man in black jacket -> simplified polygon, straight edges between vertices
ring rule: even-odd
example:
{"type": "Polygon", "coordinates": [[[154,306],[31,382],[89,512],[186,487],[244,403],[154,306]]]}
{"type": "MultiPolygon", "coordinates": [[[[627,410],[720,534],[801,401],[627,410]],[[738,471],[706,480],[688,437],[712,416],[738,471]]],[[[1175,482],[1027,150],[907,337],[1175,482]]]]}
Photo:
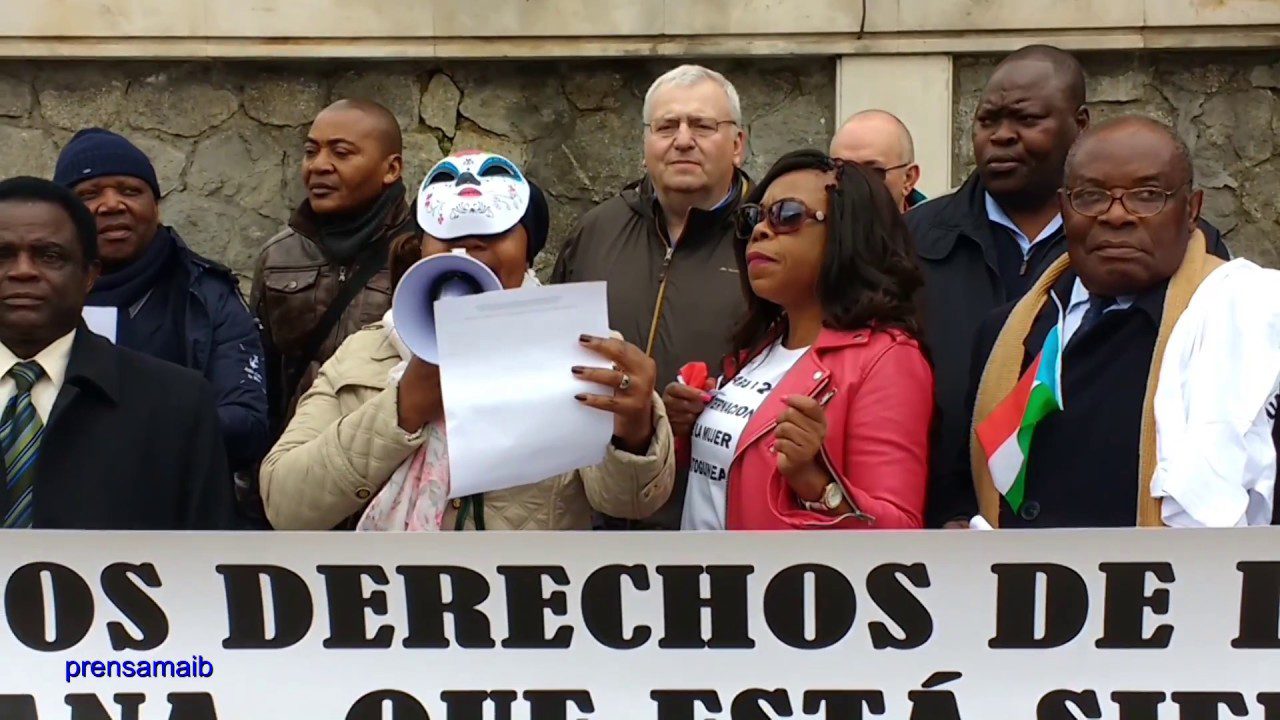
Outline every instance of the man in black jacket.
{"type": "MultiPolygon", "coordinates": [[[[1014,52],[1000,63],[985,87],[971,126],[976,169],[957,191],[916,206],[905,217],[915,242],[926,281],[923,302],[925,340],[935,369],[937,408],[927,523],[935,527],[954,521],[960,527],[963,501],[941,478],[940,467],[958,452],[968,423],[963,406],[975,336],[981,322],[993,309],[1021,297],[1046,267],[1066,251],[1057,191],[1061,187],[1067,152],[1089,122],[1083,69],[1072,55],[1057,48],[1036,44],[1014,52]]],[[[1200,221],[1210,251],[1221,258],[1229,256],[1217,230],[1200,221]]]]}
{"type": "Polygon", "coordinates": [[[99,259],[103,269],[85,304],[111,311],[117,318],[117,344],[200,372],[216,390],[221,427],[232,471],[248,471],[262,458],[269,446],[264,357],[258,326],[242,296],[232,271],[192,251],[173,228],[163,224],[159,204],[161,193],[154,167],[148,157],[125,137],[97,128],[78,131],[58,157],[53,181],[72,190],[90,210],[97,222],[99,259]]]}
{"type": "Polygon", "coordinates": [[[85,298],[98,276],[97,229],[93,216],[70,190],[34,177],[0,181],[0,352],[1,454],[0,526],[81,529],[224,529],[233,526],[233,492],[212,388],[197,372],[116,346],[88,330],[80,320],[85,298]]]}

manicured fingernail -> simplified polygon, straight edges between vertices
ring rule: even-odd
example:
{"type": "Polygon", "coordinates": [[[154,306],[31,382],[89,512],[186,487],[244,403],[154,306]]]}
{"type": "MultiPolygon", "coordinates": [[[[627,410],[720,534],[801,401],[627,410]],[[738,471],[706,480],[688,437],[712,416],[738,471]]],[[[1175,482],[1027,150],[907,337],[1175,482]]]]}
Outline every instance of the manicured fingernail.
{"type": "Polygon", "coordinates": [[[576,375],[582,375],[585,371],[584,367],[579,366],[575,366],[571,368],[571,372],[576,375]]]}
{"type": "Polygon", "coordinates": [[[712,401],[712,396],[707,392],[702,393],[701,398],[704,403],[708,403],[712,401]]]}
{"type": "Polygon", "coordinates": [[[581,402],[582,402],[586,401],[587,397],[585,394],[577,394],[576,396],[575,394],[575,399],[581,402]]]}
{"type": "Polygon", "coordinates": [[[593,338],[589,335],[585,334],[581,334],[579,338],[580,343],[586,344],[591,342],[593,338]]]}

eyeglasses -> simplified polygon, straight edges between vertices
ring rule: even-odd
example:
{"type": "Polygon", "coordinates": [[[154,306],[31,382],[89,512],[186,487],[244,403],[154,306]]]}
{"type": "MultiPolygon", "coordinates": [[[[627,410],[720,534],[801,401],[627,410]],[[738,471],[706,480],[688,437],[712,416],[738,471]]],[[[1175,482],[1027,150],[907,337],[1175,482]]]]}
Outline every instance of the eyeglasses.
{"type": "Polygon", "coordinates": [[[671,138],[677,135],[682,125],[687,124],[693,136],[704,139],[715,135],[719,130],[721,125],[729,124],[736,125],[737,121],[695,116],[685,118],[675,117],[668,117],[656,119],[645,125],[655,136],[663,138],[671,138]]]}
{"type": "Polygon", "coordinates": [[[906,168],[913,164],[912,162],[906,162],[901,164],[884,168],[872,165],[862,165],[865,169],[878,177],[882,182],[886,179],[889,172],[900,169],[906,168]]]}
{"type": "Polygon", "coordinates": [[[820,223],[826,220],[825,212],[811,210],[803,201],[793,198],[783,198],[766,207],[752,203],[740,206],[735,216],[737,236],[744,239],[751,236],[755,228],[762,220],[767,221],[769,227],[775,234],[788,234],[797,232],[809,218],[820,223]]]}
{"type": "Polygon", "coordinates": [[[1154,216],[1166,207],[1168,199],[1182,189],[1181,187],[1171,191],[1150,187],[1126,189],[1118,192],[1092,187],[1085,187],[1064,191],[1070,206],[1076,213],[1089,217],[1096,218],[1106,214],[1118,199],[1126,211],[1134,217],[1142,218],[1154,216]]]}

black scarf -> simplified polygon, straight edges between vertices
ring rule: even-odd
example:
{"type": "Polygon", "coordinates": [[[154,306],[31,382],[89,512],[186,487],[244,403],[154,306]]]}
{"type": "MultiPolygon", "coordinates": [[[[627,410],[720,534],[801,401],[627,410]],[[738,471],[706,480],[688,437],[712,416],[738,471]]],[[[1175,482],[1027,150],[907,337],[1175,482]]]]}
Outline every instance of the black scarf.
{"type": "Polygon", "coordinates": [[[100,276],[88,296],[85,304],[93,306],[112,306],[127,309],[139,300],[152,289],[176,256],[177,244],[169,230],[161,225],[149,246],[137,260],[118,271],[100,276]]]}
{"type": "Polygon", "coordinates": [[[177,240],[169,229],[162,226],[149,246],[137,260],[125,268],[99,278],[86,299],[86,306],[118,307],[117,345],[178,364],[185,364],[187,359],[185,319],[187,288],[191,280],[181,260],[177,240]],[[145,301],[134,315],[130,310],[145,297],[145,301]]]}
{"type": "Polygon", "coordinates": [[[406,190],[403,182],[398,182],[388,188],[367,211],[357,216],[340,219],[327,219],[320,216],[315,217],[318,229],[315,240],[331,261],[339,265],[348,265],[357,258],[362,250],[382,234],[388,212],[398,204],[404,205],[406,190]]]}

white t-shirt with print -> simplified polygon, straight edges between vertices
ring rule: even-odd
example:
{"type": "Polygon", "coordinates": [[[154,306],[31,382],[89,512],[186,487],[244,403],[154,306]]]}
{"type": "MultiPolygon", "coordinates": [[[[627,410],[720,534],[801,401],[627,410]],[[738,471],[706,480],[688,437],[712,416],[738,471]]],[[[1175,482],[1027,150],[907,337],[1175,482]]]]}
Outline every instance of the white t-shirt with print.
{"type": "Polygon", "coordinates": [[[808,348],[786,349],[779,341],[746,365],[734,379],[718,391],[692,427],[691,459],[681,530],[723,530],[725,526],[727,481],[730,466],[740,437],[750,418],[773,389],[808,348]]]}

